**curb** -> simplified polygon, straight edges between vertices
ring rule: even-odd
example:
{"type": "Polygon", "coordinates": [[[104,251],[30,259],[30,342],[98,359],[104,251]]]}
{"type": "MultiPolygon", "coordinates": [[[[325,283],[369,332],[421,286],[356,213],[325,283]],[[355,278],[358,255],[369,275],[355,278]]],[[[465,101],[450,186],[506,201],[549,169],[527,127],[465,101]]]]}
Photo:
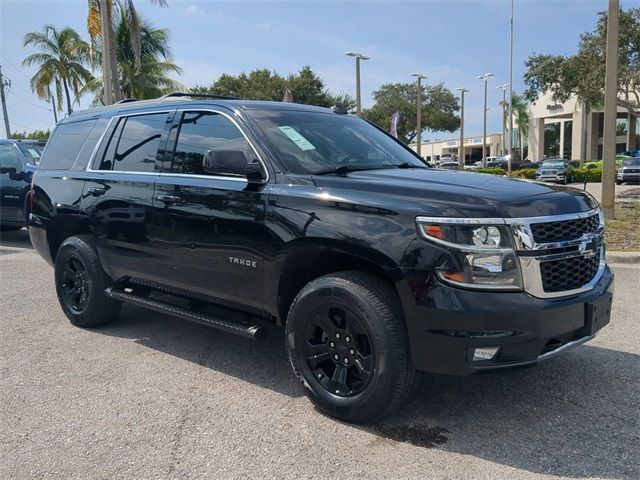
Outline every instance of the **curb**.
{"type": "Polygon", "coordinates": [[[636,264],[640,264],[640,252],[618,252],[615,251],[611,252],[606,252],[606,259],[607,263],[615,263],[636,264]]]}

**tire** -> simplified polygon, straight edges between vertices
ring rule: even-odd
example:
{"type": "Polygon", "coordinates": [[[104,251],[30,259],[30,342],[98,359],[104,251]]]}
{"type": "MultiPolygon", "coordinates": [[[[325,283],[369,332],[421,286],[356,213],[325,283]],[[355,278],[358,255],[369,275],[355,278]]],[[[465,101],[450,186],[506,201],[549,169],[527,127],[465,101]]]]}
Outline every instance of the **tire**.
{"type": "Polygon", "coordinates": [[[617,179],[615,183],[616,183],[617,186],[618,184],[618,186],[623,184],[623,182],[618,180],[617,179]]]}
{"type": "Polygon", "coordinates": [[[104,292],[112,283],[104,271],[97,254],[89,239],[83,236],[74,236],[66,239],[61,245],[57,253],[55,261],[55,280],[57,296],[62,309],[72,324],[79,327],[95,327],[109,322],[117,317],[121,303],[108,297],[104,292]]]}
{"type": "Polygon", "coordinates": [[[358,423],[374,421],[398,408],[408,396],[414,381],[415,372],[411,365],[406,332],[401,305],[393,288],[374,275],[361,272],[340,272],[322,276],[307,284],[298,294],[291,305],[286,324],[287,349],[294,373],[303,386],[308,397],[323,412],[345,421],[358,423]]]}

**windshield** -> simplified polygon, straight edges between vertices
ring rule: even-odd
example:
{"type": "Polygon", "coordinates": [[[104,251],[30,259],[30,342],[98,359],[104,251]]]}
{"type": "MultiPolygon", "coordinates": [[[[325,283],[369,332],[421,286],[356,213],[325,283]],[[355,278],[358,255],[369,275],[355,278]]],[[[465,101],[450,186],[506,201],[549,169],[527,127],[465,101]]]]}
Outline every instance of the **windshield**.
{"type": "Polygon", "coordinates": [[[289,173],[310,174],[331,171],[335,169],[354,170],[405,167],[428,168],[425,163],[390,137],[386,135],[370,124],[356,117],[328,113],[280,111],[251,112],[252,117],[270,141],[289,173]]]}
{"type": "Polygon", "coordinates": [[[16,143],[19,149],[32,164],[37,164],[40,160],[41,155],[45,144],[35,143],[16,143]]]}
{"type": "Polygon", "coordinates": [[[541,166],[548,167],[564,167],[564,162],[561,160],[546,160],[542,162],[541,166]]]}
{"type": "Polygon", "coordinates": [[[622,162],[622,166],[640,166],[640,158],[629,158],[631,159],[626,159],[622,162]]]}

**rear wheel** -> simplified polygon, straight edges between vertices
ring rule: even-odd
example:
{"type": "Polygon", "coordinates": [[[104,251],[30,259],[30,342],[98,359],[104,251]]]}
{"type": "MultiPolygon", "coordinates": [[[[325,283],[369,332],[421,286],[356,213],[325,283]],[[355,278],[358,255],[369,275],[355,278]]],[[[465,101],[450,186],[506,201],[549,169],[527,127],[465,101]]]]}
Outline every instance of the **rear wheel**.
{"type": "Polygon", "coordinates": [[[104,324],[116,318],[120,307],[120,302],[114,300],[105,295],[105,290],[111,283],[102,266],[95,250],[88,239],[82,236],[74,236],[65,240],[58,250],[55,261],[55,279],[57,295],[62,309],[73,325],[84,327],[92,327],[104,324]]]}
{"type": "Polygon", "coordinates": [[[323,276],[307,284],[300,292],[292,304],[287,321],[287,346],[292,366],[307,395],[317,407],[330,415],[347,421],[358,422],[371,421],[398,408],[409,392],[415,375],[410,362],[401,306],[395,293],[389,285],[372,275],[360,272],[341,272],[323,276]]]}

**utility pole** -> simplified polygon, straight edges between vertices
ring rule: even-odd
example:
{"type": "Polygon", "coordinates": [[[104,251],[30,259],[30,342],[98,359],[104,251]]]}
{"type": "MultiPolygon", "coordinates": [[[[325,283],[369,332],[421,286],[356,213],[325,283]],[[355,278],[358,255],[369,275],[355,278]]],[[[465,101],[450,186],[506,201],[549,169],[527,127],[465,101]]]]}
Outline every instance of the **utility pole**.
{"type": "MultiPolygon", "coordinates": [[[[513,153],[512,145],[513,135],[513,109],[512,105],[513,101],[513,45],[514,23],[514,0],[511,0],[510,33],[510,48],[509,71],[509,99],[508,118],[509,126],[508,130],[509,134],[508,141],[508,148],[507,152],[508,156],[508,173],[511,173],[513,153]]],[[[523,161],[523,153],[522,140],[520,143],[520,157],[523,161]]]]}
{"type": "Polygon", "coordinates": [[[487,89],[488,79],[495,75],[492,73],[486,73],[476,78],[484,81],[484,98],[483,121],[483,128],[482,151],[482,158],[483,166],[486,166],[486,145],[487,123],[487,89]]]}
{"type": "Polygon", "coordinates": [[[465,160],[464,137],[464,102],[465,92],[470,91],[462,87],[456,88],[461,94],[461,118],[460,129],[459,152],[459,169],[462,170],[464,169],[465,160]]]}
{"type": "Polygon", "coordinates": [[[359,117],[362,114],[361,109],[361,98],[360,75],[360,60],[368,60],[371,58],[361,54],[361,53],[350,51],[345,53],[348,56],[355,57],[356,63],[356,113],[359,117]]]}
{"type": "Polygon", "coordinates": [[[417,147],[416,151],[419,156],[421,156],[421,134],[422,130],[421,119],[421,107],[422,87],[421,80],[426,78],[428,78],[420,73],[412,73],[411,75],[417,78],[417,87],[416,106],[417,110],[416,117],[417,147]]]}
{"type": "Polygon", "coordinates": [[[5,91],[5,87],[9,89],[11,85],[11,81],[9,79],[5,79],[2,74],[1,65],[0,68],[0,99],[2,103],[4,123],[5,124],[6,134],[7,139],[11,138],[11,134],[6,102],[5,91]]]}
{"type": "Polygon", "coordinates": [[[113,84],[111,68],[111,60],[110,37],[111,31],[109,23],[108,6],[107,0],[99,0],[101,28],[102,45],[103,88],[105,105],[109,105],[113,103],[113,84]]]}
{"type": "Polygon", "coordinates": [[[619,0],[609,0],[608,6],[607,29],[605,86],[605,100],[603,146],[602,203],[605,218],[611,219],[615,218],[615,170],[616,136],[617,100],[617,57],[619,38],[619,0]]]}
{"type": "Polygon", "coordinates": [[[55,99],[51,92],[50,86],[47,86],[48,92],[48,94],[51,99],[53,109],[54,121],[54,125],[57,125],[58,122],[57,117],[57,113],[56,108],[55,99]]]}

